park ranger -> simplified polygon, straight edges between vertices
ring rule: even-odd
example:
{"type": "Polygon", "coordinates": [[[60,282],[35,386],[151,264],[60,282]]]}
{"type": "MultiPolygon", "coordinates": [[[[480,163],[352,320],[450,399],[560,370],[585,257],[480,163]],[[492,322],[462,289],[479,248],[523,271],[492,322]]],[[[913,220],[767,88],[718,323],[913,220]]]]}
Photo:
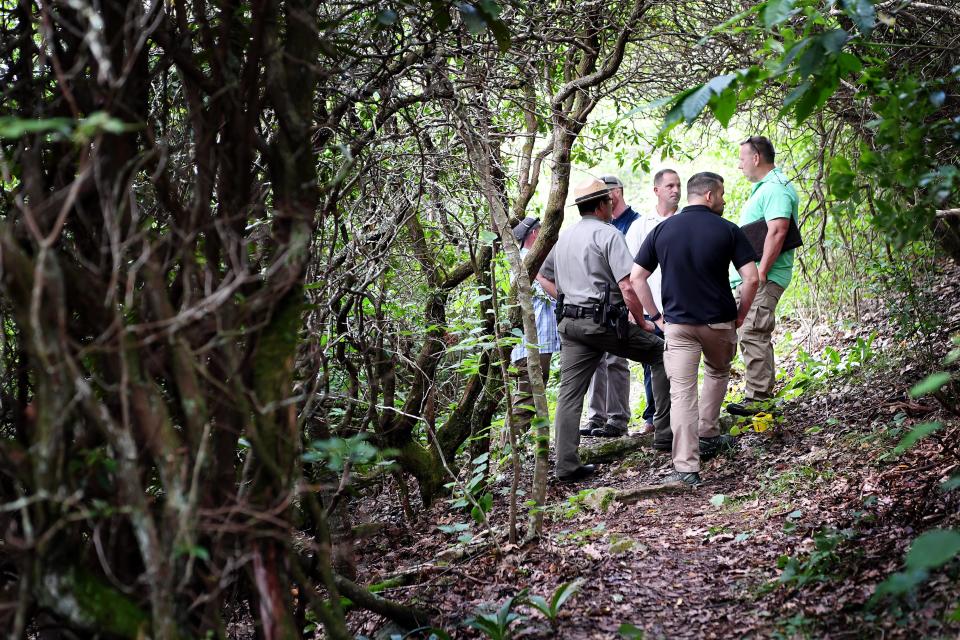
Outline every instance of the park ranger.
{"type": "Polygon", "coordinates": [[[557,313],[561,343],[561,382],[556,410],[556,475],[560,481],[574,481],[590,476],[594,471],[593,465],[582,465],[578,453],[580,436],[579,425],[585,394],[598,363],[606,352],[651,365],[656,408],[654,424],[658,431],[662,428],[669,429],[670,401],[669,386],[663,365],[663,340],[652,333],[654,325],[643,319],[643,309],[629,280],[633,262],[622,234],[611,224],[613,204],[609,194],[611,188],[601,180],[591,178],[574,188],[575,203],[582,218],[572,229],[563,233],[545,261],[540,272],[548,282],[547,290],[555,289],[559,296],[557,313]],[[628,321],[628,311],[643,324],[638,325],[628,321]]]}

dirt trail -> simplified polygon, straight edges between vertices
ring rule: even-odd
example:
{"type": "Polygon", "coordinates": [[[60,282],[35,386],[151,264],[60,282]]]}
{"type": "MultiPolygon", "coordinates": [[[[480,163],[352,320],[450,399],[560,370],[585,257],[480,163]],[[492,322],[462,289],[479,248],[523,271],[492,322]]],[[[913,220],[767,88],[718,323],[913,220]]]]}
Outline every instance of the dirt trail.
{"type": "MultiPolygon", "coordinates": [[[[457,534],[439,531],[436,526],[468,521],[469,515],[452,513],[445,504],[436,506],[413,527],[404,526],[398,513],[388,515],[394,524],[360,544],[360,574],[382,579],[403,568],[430,561],[435,565],[413,584],[382,593],[436,611],[439,624],[455,637],[481,637],[461,624],[480,607],[498,605],[524,587],[548,599],[558,584],[583,578],[582,591],[563,606],[555,632],[543,616],[522,605],[517,610],[524,618],[512,624],[513,638],[614,638],[623,622],[633,624],[651,638],[826,637],[960,637],[960,561],[936,572],[914,597],[871,611],[863,608],[878,583],[902,566],[903,555],[913,537],[930,528],[960,528],[960,490],[941,491],[940,483],[960,470],[957,445],[960,422],[932,400],[912,401],[906,392],[926,371],[901,357],[889,326],[873,326],[846,335],[846,345],[878,329],[873,364],[851,376],[831,378],[826,385],[783,406],[784,421],[766,432],[742,435],[737,453],[707,463],[702,470],[704,484],[688,494],[656,497],[627,505],[575,498],[602,487],[621,489],[652,482],[669,469],[669,456],[646,451],[602,467],[598,477],[573,486],[554,484],[549,488],[550,511],[544,538],[539,546],[507,548],[500,559],[488,552],[436,564],[437,554],[455,547],[457,534]],[[947,426],[897,459],[888,455],[908,428],[936,418],[947,426]],[[800,576],[786,585],[779,582],[785,557],[793,558],[789,570],[800,576]]],[[[952,307],[942,336],[930,336],[946,345],[946,335],[960,331],[960,285],[950,284],[941,292],[952,307]]],[[[371,634],[382,621],[358,615],[351,620],[356,630],[371,634]]],[[[503,525],[506,501],[499,496],[492,515],[494,527],[503,525]]],[[[386,491],[381,504],[394,503],[396,493],[386,491]]],[[[384,517],[374,509],[367,517],[384,517]]]]}

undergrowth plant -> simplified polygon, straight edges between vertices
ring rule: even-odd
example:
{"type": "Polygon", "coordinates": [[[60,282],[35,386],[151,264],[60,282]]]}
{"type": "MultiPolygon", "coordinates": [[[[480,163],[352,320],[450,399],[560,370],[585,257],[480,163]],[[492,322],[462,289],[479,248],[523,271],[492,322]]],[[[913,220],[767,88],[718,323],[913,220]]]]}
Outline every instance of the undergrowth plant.
{"type": "Polygon", "coordinates": [[[478,612],[473,616],[465,621],[466,626],[480,631],[491,640],[507,640],[512,636],[511,625],[523,617],[514,611],[514,607],[523,601],[526,594],[525,590],[505,600],[495,612],[478,612]]]}
{"type": "Polygon", "coordinates": [[[572,597],[580,591],[583,583],[583,579],[578,579],[571,582],[565,583],[556,588],[549,602],[541,596],[533,595],[528,596],[526,600],[527,604],[539,611],[547,618],[552,628],[556,629],[558,622],[558,616],[560,608],[572,597]]]}

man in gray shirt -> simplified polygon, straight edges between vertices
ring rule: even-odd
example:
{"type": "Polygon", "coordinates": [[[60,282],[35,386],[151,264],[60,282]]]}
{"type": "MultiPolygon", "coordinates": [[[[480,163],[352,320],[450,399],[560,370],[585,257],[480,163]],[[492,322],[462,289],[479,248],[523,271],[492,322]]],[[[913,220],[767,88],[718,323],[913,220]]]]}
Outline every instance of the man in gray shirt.
{"type": "MultiPolygon", "coordinates": [[[[631,416],[629,400],[630,394],[630,370],[626,359],[612,354],[606,354],[601,360],[592,378],[588,393],[588,402],[587,423],[579,428],[581,435],[590,435],[600,437],[619,437],[627,434],[631,416]]],[[[612,201],[612,226],[625,235],[639,216],[625,201],[623,195],[623,185],[618,177],[611,175],[600,177],[610,189],[609,195],[612,201]]]]}
{"type": "Polygon", "coordinates": [[[601,180],[590,179],[574,188],[575,202],[582,217],[580,222],[562,235],[542,266],[540,273],[547,282],[545,288],[563,294],[563,310],[558,309],[559,329],[561,340],[561,379],[555,420],[556,442],[556,476],[562,481],[575,481],[594,474],[594,465],[582,465],[578,453],[580,437],[579,424],[585,394],[598,363],[606,352],[651,365],[656,408],[654,423],[657,429],[669,428],[670,401],[669,386],[663,365],[663,340],[652,333],[653,325],[644,319],[640,325],[627,322],[627,309],[636,318],[643,319],[643,308],[629,280],[633,262],[622,234],[610,224],[613,205],[609,195],[610,187],[601,180]],[[609,306],[604,305],[605,291],[609,291],[609,306]]]}

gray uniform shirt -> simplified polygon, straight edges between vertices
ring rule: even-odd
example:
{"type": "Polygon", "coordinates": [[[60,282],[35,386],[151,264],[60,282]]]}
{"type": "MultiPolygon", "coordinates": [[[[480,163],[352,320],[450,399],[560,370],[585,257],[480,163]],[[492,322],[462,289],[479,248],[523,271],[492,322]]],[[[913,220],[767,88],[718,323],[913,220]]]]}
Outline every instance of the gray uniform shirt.
{"type": "Polygon", "coordinates": [[[557,285],[558,292],[565,295],[564,304],[586,306],[603,301],[603,284],[610,284],[610,304],[619,304],[624,301],[617,282],[630,275],[633,263],[623,235],[613,226],[603,222],[595,216],[585,215],[574,227],[562,234],[542,265],[540,273],[557,285]]]}

